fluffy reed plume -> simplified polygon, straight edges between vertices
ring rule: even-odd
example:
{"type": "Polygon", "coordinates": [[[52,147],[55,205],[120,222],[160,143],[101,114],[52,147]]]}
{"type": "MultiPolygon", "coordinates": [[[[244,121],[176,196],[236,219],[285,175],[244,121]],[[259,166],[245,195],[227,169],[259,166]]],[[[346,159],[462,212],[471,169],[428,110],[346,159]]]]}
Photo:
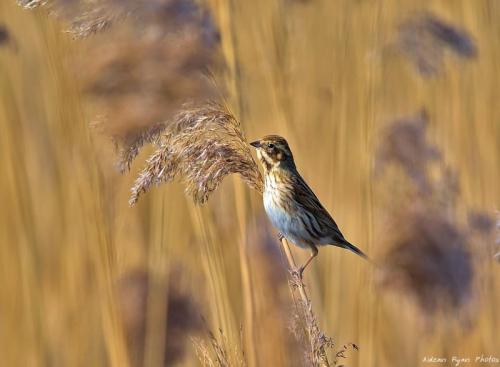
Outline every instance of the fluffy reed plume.
{"type": "MultiPolygon", "coordinates": [[[[385,171],[385,166],[393,165],[408,178],[408,186],[404,193],[391,195],[390,202],[400,203],[396,208],[386,204],[384,210],[389,210],[388,226],[392,229],[385,232],[391,245],[383,261],[383,285],[409,293],[415,298],[422,309],[432,314],[437,310],[458,309],[471,298],[474,274],[471,246],[473,229],[483,229],[485,221],[477,216],[470,222],[473,227],[462,224],[457,220],[456,205],[459,193],[455,175],[444,163],[438,148],[428,142],[425,135],[427,123],[427,115],[421,113],[417,116],[398,120],[389,126],[384,135],[379,154],[379,169],[385,171]],[[430,175],[430,169],[434,169],[434,174],[430,175]]],[[[487,217],[482,214],[481,218],[487,217]]]]}
{"type": "MultiPolygon", "coordinates": [[[[189,344],[189,338],[203,330],[198,305],[191,295],[178,287],[179,275],[174,271],[169,277],[170,281],[165,290],[167,301],[164,318],[167,330],[165,344],[164,366],[168,366],[181,361],[189,344]]],[[[116,286],[119,308],[125,332],[131,361],[133,366],[142,366],[145,342],[148,306],[147,302],[150,286],[150,280],[146,271],[138,270],[127,273],[121,277],[116,286]]]]}
{"type": "Polygon", "coordinates": [[[219,104],[210,103],[200,107],[187,107],[177,114],[159,139],[157,145],[157,149],[148,159],[146,165],[135,182],[130,200],[131,205],[136,203],[140,195],[148,190],[153,185],[172,181],[176,176],[180,176],[186,187],[186,192],[197,203],[204,203],[226,176],[237,172],[250,187],[262,192],[262,177],[252,156],[239,122],[232,114],[219,104]]]}
{"type": "Polygon", "coordinates": [[[18,3],[21,6],[27,9],[31,9],[35,8],[39,6],[45,5],[48,1],[46,0],[18,0],[17,4],[18,3]]]}
{"type": "Polygon", "coordinates": [[[119,6],[119,1],[114,5],[112,1],[89,2],[80,0],[73,1],[55,0],[17,0],[18,4],[26,9],[33,9],[42,6],[48,10],[50,14],[63,20],[70,25],[68,31],[75,37],[85,37],[103,30],[109,26],[121,16],[125,16],[124,8],[119,6]]]}
{"type": "Polygon", "coordinates": [[[450,51],[453,54],[461,58],[468,59],[474,58],[477,54],[477,48],[473,39],[468,32],[444,21],[437,16],[429,12],[422,12],[411,17],[400,25],[398,35],[397,46],[410,61],[419,73],[424,76],[429,76],[434,75],[441,71],[443,66],[443,59],[446,51],[450,51]]]}
{"type": "Polygon", "coordinates": [[[140,150],[144,145],[157,143],[160,136],[164,131],[168,124],[163,122],[152,125],[148,128],[138,132],[128,134],[123,137],[114,137],[115,147],[117,151],[118,157],[117,165],[120,172],[123,173],[130,169],[130,165],[137,156],[140,150]]]}

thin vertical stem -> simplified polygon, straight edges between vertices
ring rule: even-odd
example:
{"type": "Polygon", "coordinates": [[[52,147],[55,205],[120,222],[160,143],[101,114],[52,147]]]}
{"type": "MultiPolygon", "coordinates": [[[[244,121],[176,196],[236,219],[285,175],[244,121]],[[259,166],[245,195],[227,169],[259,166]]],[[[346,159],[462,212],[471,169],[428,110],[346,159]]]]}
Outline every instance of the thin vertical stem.
{"type": "MultiPolygon", "coordinates": [[[[317,324],[316,316],[314,314],[312,310],[312,305],[301,276],[298,272],[291,271],[291,283],[292,289],[298,290],[302,301],[302,310],[304,313],[310,343],[311,353],[313,363],[323,367],[328,367],[330,366],[325,348],[322,342],[315,341],[316,335],[323,335],[317,324]]],[[[294,258],[287,240],[284,238],[279,238],[290,267],[292,270],[297,268],[294,258]]]]}

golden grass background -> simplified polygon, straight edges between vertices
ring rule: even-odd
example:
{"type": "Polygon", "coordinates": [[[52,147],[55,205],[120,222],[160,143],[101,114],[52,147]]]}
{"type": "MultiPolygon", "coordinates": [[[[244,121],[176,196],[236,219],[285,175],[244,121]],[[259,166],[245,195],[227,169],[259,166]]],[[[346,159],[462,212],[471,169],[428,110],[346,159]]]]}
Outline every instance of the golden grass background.
{"type": "MultiPolygon", "coordinates": [[[[0,2],[0,21],[7,26],[14,40],[9,46],[0,46],[0,344],[3,366],[126,366],[133,363],[119,310],[122,305],[118,283],[128,274],[139,271],[149,273],[144,351],[139,358],[144,366],[160,366],[171,328],[166,321],[167,289],[174,286],[189,295],[216,334],[220,327],[231,350],[232,365],[267,366],[301,365],[287,336],[287,319],[282,315],[283,299],[290,299],[277,246],[262,229],[269,228],[258,194],[250,191],[237,177],[228,179],[204,207],[194,206],[176,183],[150,191],[135,208],[128,208],[129,189],[140,164],[135,162],[130,175],[122,176],[113,168],[113,148],[107,139],[88,126],[91,115],[80,92],[78,81],[66,62],[79,53],[78,44],[63,33],[61,25],[42,10],[24,11],[9,0],[0,2]]],[[[382,255],[387,245],[378,214],[395,187],[377,187],[372,172],[380,131],[389,121],[427,107],[430,118],[429,138],[443,150],[446,160],[459,174],[462,215],[468,207],[493,212],[500,207],[499,173],[500,110],[497,103],[500,80],[500,5],[495,1],[427,1],[424,8],[470,31],[477,43],[479,56],[470,62],[447,59],[444,71],[432,79],[421,78],[391,47],[399,21],[425,5],[415,1],[214,1],[209,2],[221,34],[222,53],[228,67],[214,78],[227,89],[228,104],[241,120],[248,139],[271,133],[287,136],[300,171],[338,221],[345,235],[373,258],[382,255]]],[[[470,321],[465,325],[449,315],[433,319],[431,328],[404,294],[386,293],[377,287],[375,270],[357,258],[334,248],[324,249],[305,277],[321,326],[340,344],[354,341],[362,348],[345,362],[350,366],[420,366],[424,356],[470,356],[496,354],[500,349],[500,280],[498,264],[488,260],[476,265],[478,273],[470,321]]],[[[171,364],[186,366],[200,365],[193,346],[188,337],[184,355],[171,364]]],[[[192,337],[207,338],[202,326],[192,337]]],[[[308,255],[297,249],[298,257],[308,255]]]]}

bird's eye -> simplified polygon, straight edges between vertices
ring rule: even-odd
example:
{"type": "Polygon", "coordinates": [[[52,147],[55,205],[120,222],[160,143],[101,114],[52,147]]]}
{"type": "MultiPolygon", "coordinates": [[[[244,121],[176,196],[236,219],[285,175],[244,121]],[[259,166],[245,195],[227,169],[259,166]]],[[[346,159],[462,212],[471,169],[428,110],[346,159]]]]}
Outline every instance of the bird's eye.
{"type": "Polygon", "coordinates": [[[270,143],[268,144],[268,148],[272,149],[276,146],[274,144],[270,143]]]}

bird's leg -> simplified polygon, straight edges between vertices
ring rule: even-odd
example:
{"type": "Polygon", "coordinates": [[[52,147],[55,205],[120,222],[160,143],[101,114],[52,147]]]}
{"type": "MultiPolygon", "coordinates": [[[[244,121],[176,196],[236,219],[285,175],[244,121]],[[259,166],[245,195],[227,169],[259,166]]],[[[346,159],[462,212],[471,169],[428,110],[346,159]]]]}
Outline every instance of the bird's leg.
{"type": "Polygon", "coordinates": [[[278,232],[278,233],[277,237],[278,235],[278,240],[281,242],[285,236],[280,232],[278,232]]]}
{"type": "Polygon", "coordinates": [[[310,263],[318,254],[319,251],[318,250],[316,246],[312,245],[311,250],[311,255],[304,265],[301,266],[297,269],[292,272],[296,273],[302,280],[302,276],[305,269],[310,263]]]}

